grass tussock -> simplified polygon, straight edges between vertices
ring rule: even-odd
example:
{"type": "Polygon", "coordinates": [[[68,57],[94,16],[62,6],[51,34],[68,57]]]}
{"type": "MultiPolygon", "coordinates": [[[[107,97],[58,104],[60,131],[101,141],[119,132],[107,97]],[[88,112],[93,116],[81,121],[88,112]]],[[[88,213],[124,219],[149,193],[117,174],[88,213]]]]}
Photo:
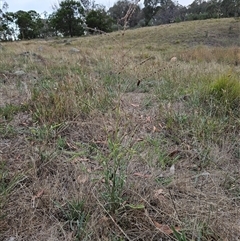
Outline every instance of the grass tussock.
{"type": "Polygon", "coordinates": [[[4,43],[0,65],[0,209],[0,240],[6,240],[92,240],[203,240],[239,240],[240,181],[239,177],[240,143],[239,107],[240,99],[238,22],[232,19],[215,19],[200,22],[195,21],[145,28],[83,38],[75,38],[67,45],[61,40],[35,41],[4,43]],[[173,56],[177,57],[176,62],[169,62],[173,56]],[[73,52],[73,47],[80,51],[73,52]]]}
{"type": "Polygon", "coordinates": [[[207,105],[210,109],[208,110],[219,116],[231,116],[235,118],[239,117],[240,92],[240,82],[238,76],[235,74],[228,73],[230,74],[225,74],[219,77],[212,81],[212,83],[208,86],[206,91],[203,95],[203,100],[204,98],[207,104],[207,105]]]}
{"type": "Polygon", "coordinates": [[[226,104],[227,105],[231,108],[234,109],[237,107],[238,107],[240,99],[240,83],[239,79],[235,76],[232,77],[229,73],[229,75],[220,77],[220,78],[213,82],[213,83],[210,87],[210,94],[212,94],[215,98],[221,102],[222,102],[222,105],[226,104]]]}
{"type": "Polygon", "coordinates": [[[39,85],[33,89],[33,94],[31,103],[32,107],[32,110],[34,114],[34,118],[42,123],[59,123],[63,122],[67,120],[73,120],[78,116],[86,116],[92,111],[96,109],[102,111],[106,110],[111,103],[111,98],[107,91],[95,81],[89,81],[83,78],[76,76],[68,76],[65,80],[57,82],[52,81],[47,84],[49,86],[39,85]]]}

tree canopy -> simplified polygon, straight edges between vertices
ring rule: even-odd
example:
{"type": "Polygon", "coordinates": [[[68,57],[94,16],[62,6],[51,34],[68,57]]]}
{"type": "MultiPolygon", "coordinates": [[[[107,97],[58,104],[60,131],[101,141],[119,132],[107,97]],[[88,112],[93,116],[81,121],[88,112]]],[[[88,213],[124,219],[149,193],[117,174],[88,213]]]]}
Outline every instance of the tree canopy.
{"type": "Polygon", "coordinates": [[[54,13],[50,15],[49,20],[50,25],[57,31],[64,36],[70,36],[70,37],[83,35],[84,31],[83,27],[84,19],[84,9],[82,5],[79,1],[71,0],[66,0],[61,2],[60,1],[59,7],[54,13]]]}
{"type": "Polygon", "coordinates": [[[87,27],[92,28],[88,30],[92,33],[97,32],[93,30],[100,30],[100,32],[111,32],[112,30],[112,26],[113,20],[105,10],[103,7],[99,7],[101,8],[94,9],[89,12],[86,17],[86,23],[87,27]]]}
{"type": "Polygon", "coordinates": [[[40,31],[43,26],[43,24],[41,20],[40,14],[33,10],[31,10],[27,12],[20,10],[13,15],[13,19],[18,26],[19,28],[19,32],[20,32],[18,36],[19,39],[28,39],[39,38],[41,37],[40,32],[42,31],[40,31]]]}

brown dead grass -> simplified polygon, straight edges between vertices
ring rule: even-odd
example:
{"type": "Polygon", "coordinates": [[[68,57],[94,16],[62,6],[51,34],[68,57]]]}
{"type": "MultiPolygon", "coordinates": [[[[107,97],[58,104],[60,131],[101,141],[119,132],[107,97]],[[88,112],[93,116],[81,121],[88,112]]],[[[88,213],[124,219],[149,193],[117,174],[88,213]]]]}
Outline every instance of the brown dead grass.
{"type": "Polygon", "coordinates": [[[188,50],[187,51],[182,53],[179,57],[182,60],[187,62],[191,61],[206,62],[210,62],[212,61],[220,63],[225,63],[230,65],[234,65],[238,66],[240,63],[240,48],[238,47],[232,47],[224,48],[218,47],[212,48],[204,46],[200,47],[188,50]]]}

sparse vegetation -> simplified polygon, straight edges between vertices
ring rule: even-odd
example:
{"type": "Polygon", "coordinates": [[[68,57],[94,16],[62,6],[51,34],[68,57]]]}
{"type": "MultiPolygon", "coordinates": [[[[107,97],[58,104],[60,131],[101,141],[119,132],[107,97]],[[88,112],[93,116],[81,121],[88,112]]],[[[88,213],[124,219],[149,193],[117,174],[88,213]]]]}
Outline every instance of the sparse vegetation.
{"type": "Polygon", "coordinates": [[[0,240],[53,240],[190,240],[239,240],[240,180],[240,121],[240,76],[239,21],[232,19],[213,19],[201,21],[185,22],[168,25],[115,32],[110,34],[71,39],[70,45],[66,44],[69,40],[55,39],[44,41],[35,41],[4,43],[0,63],[0,228],[0,240]],[[173,55],[178,60],[171,62],[173,55]],[[231,25],[231,39],[228,34],[231,25]],[[74,46],[78,51],[71,51],[74,46]]]}

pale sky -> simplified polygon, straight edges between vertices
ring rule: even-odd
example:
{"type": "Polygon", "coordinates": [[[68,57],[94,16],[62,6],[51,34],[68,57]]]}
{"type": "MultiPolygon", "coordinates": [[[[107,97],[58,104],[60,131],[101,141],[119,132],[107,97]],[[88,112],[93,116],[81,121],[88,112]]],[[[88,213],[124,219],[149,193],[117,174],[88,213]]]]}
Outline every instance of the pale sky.
{"type": "MultiPolygon", "coordinates": [[[[52,6],[53,4],[58,2],[58,0],[0,0],[1,3],[1,1],[5,1],[7,2],[9,6],[8,11],[11,12],[15,12],[19,10],[29,11],[30,10],[34,10],[40,14],[47,10],[48,13],[52,12],[52,6]]],[[[101,4],[105,6],[107,8],[111,7],[118,0],[95,0],[96,5],[97,4],[101,4]]],[[[178,3],[184,6],[187,6],[193,2],[193,0],[178,0],[178,3]]]]}

